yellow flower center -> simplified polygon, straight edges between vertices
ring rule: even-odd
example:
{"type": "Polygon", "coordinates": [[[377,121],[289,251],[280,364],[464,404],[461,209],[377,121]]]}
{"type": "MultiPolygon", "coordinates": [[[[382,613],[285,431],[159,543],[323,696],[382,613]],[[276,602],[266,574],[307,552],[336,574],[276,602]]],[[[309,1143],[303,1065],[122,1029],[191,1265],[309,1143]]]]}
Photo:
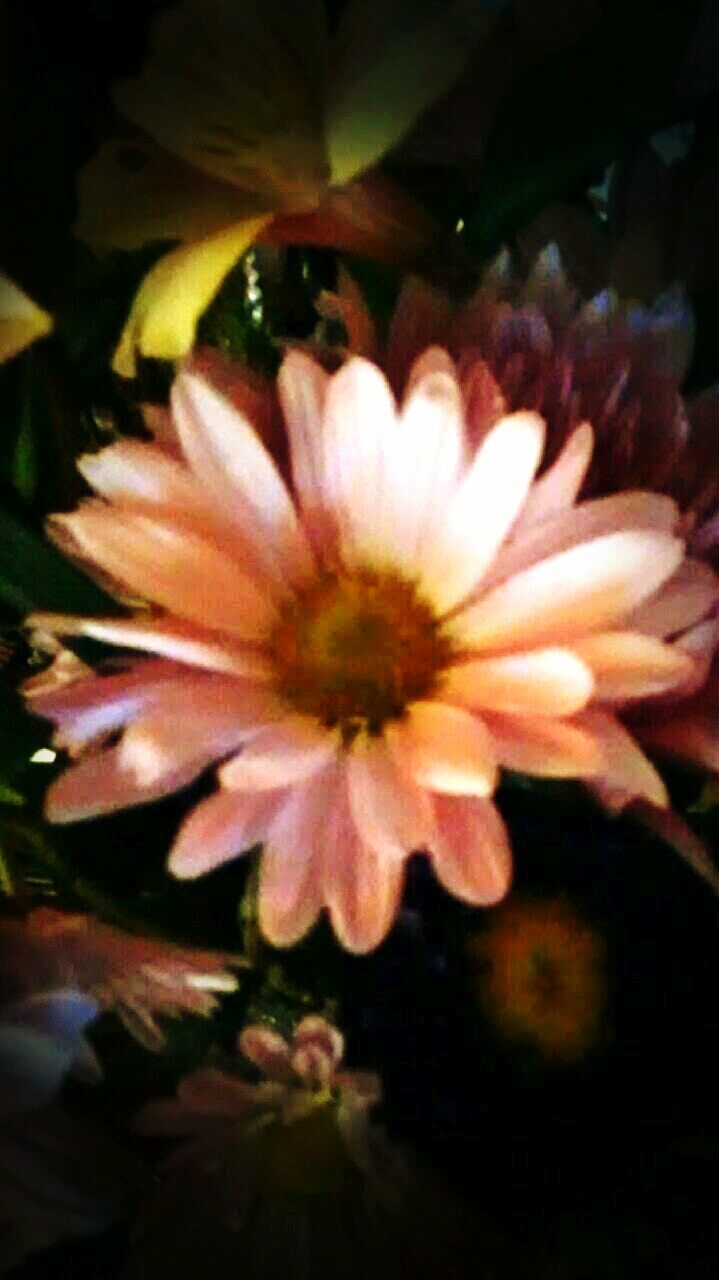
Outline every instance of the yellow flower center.
{"type": "Polygon", "coordinates": [[[367,571],[350,576],[329,575],[319,580],[286,608],[270,641],[276,667],[279,691],[300,712],[315,716],[328,727],[339,726],[346,739],[351,739],[359,730],[378,734],[386,720],[400,717],[408,703],[429,696],[435,688],[438,672],[447,664],[451,653],[450,643],[440,635],[432,608],[418,596],[414,586],[398,577],[367,571]]]}

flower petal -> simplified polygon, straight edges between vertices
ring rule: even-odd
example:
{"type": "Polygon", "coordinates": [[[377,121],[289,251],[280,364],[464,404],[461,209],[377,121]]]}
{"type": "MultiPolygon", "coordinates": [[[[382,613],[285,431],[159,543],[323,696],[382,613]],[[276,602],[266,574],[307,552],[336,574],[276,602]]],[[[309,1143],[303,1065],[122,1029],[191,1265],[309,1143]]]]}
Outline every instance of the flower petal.
{"type": "Polygon", "coordinates": [[[51,720],[57,727],[54,743],[73,754],[95,740],[123,727],[132,717],[152,706],[168,683],[172,686],[175,698],[179,697],[183,672],[171,663],[160,661],[140,661],[119,675],[96,676],[90,675],[31,696],[29,708],[33,713],[51,720]]]}
{"type": "Polygon", "coordinates": [[[460,643],[479,651],[524,646],[529,635],[536,644],[566,641],[613,623],[658,589],[675,570],[683,555],[683,543],[678,539],[641,530],[609,534],[550,557],[497,585],[447,624],[447,634],[460,643]]]}
{"type": "Polygon", "coordinates": [[[441,694],[468,707],[509,713],[557,716],[571,715],[585,706],[593,693],[594,683],[589,665],[571,649],[547,648],[457,664],[445,671],[441,694]]]}
{"type": "Polygon", "coordinates": [[[293,788],[278,810],[267,832],[260,865],[259,906],[259,923],[263,934],[272,945],[280,947],[293,945],[314,923],[322,906],[320,850],[336,778],[336,770],[331,767],[312,777],[307,783],[293,788]]]}
{"type": "Polygon", "coordinates": [[[573,649],[591,670],[595,679],[595,700],[600,701],[649,697],[663,692],[685,682],[691,675],[695,665],[691,657],[675,646],[668,645],[653,637],[627,630],[599,633],[574,642],[573,649]]]}
{"type": "Polygon", "coordinates": [[[340,744],[339,733],[326,730],[319,722],[307,717],[289,715],[279,722],[260,730],[240,753],[221,768],[218,775],[221,786],[236,791],[266,790],[288,786],[307,779],[330,763],[338,752],[340,744]]]}
{"type": "Polygon", "coordinates": [[[422,565],[421,585],[438,611],[447,610],[465,598],[491,563],[521,509],[540,459],[544,440],[544,424],[537,414],[521,412],[507,417],[490,430],[480,446],[465,478],[449,503],[441,526],[437,528],[422,565]]]}
{"type": "Polygon", "coordinates": [[[85,758],[62,773],[49,787],[45,800],[45,810],[48,820],[53,823],[69,823],[112,813],[125,808],[150,802],[181,789],[190,783],[204,767],[204,763],[188,765],[183,769],[164,774],[151,784],[140,783],[134,771],[123,766],[117,746],[85,758]]]}
{"type": "Polygon", "coordinates": [[[485,587],[495,584],[553,555],[604,535],[626,530],[635,531],[643,529],[656,533],[675,534],[678,524],[678,509],[675,502],[665,495],[640,491],[630,491],[584,502],[525,530],[521,517],[508,542],[502,548],[485,581],[485,587]]]}
{"type": "Polygon", "coordinates": [[[389,452],[398,430],[394,399],[385,378],[376,366],[359,357],[353,357],[329,381],[323,418],[324,478],[329,500],[338,517],[343,555],[348,564],[386,563],[388,547],[378,528],[378,521],[386,523],[385,510],[395,497],[389,478],[389,452]]]}
{"type": "Polygon", "coordinates": [[[264,687],[253,683],[216,677],[185,691],[172,697],[158,695],[152,708],[140,716],[127,728],[119,748],[120,758],[125,767],[134,771],[139,780],[150,785],[170,770],[196,763],[203,767],[231,752],[279,714],[278,709],[264,687]]]}
{"type": "Polygon", "coordinates": [[[494,791],[497,778],[497,766],[490,736],[482,720],[462,708],[437,702],[419,701],[409,706],[402,720],[386,729],[387,741],[400,766],[404,767],[417,784],[430,790],[455,795],[488,796],[494,791]]]}
{"type": "Polygon", "coordinates": [[[375,522],[379,521],[378,537],[392,547],[395,559],[407,574],[414,577],[422,571],[428,541],[431,548],[438,528],[443,526],[447,509],[458,483],[464,455],[464,432],[462,399],[453,363],[445,351],[432,346],[418,358],[409,372],[407,389],[398,427],[389,438],[387,486],[389,491],[382,511],[375,510],[375,522]]]}
{"type": "Polygon", "coordinates": [[[201,376],[186,371],[178,376],[173,388],[171,402],[183,449],[192,469],[220,510],[228,511],[248,538],[263,545],[278,559],[286,576],[306,574],[311,566],[311,556],[290,495],[274,461],[246,416],[201,376]]]}
{"type": "Polygon", "coordinates": [[[225,639],[217,639],[209,632],[178,619],[152,618],[102,619],[50,614],[35,614],[28,617],[26,625],[39,628],[52,634],[84,636],[110,644],[157,654],[174,662],[200,667],[209,671],[263,680],[271,678],[272,670],[269,660],[257,651],[225,639]]]}
{"type": "Polygon", "coordinates": [[[151,515],[123,508],[104,507],[90,502],[73,514],[53,517],[49,530],[63,549],[98,566],[133,593],[140,595],[191,621],[235,634],[244,639],[260,639],[266,636],[272,616],[272,604],[248,576],[211,541],[179,525],[169,516],[151,515]]]}
{"type": "Polygon", "coordinates": [[[659,808],[666,808],[669,804],[666,789],[658,773],[632,736],[624,729],[615,716],[595,708],[590,708],[577,716],[577,723],[592,736],[601,751],[602,763],[598,780],[603,785],[623,791],[633,798],[645,799],[659,808]]]}
{"type": "Polygon", "coordinates": [[[39,338],[51,331],[53,322],[49,314],[36,305],[28,296],[0,272],[0,363],[11,358],[39,338]]]}
{"type": "Polygon", "coordinates": [[[512,868],[511,846],[506,828],[495,806],[491,801],[475,797],[438,795],[434,799],[437,828],[430,855],[437,878],[448,892],[474,905],[488,906],[497,902],[508,892],[512,868]]]}
{"type": "Polygon", "coordinates": [[[320,546],[334,524],[328,508],[328,493],[325,472],[323,415],[329,375],[317,362],[301,351],[293,350],[285,357],[278,374],[278,392],[288,434],[293,481],[305,525],[314,544],[320,546]]]}
{"type": "Polygon", "coordinates": [[[541,716],[506,716],[495,713],[486,713],[485,719],[498,760],[502,767],[528,775],[565,778],[593,776],[602,768],[602,756],[593,736],[574,722],[541,716]]]}
{"type": "Polygon", "coordinates": [[[347,758],[347,780],[350,811],[361,840],[373,848],[392,850],[402,859],[409,853],[426,847],[433,834],[432,808],[427,794],[402,771],[382,740],[364,735],[356,740],[347,758]]]}
{"type": "Polygon", "coordinates": [[[292,1075],[290,1048],[284,1037],[270,1027],[262,1025],[245,1026],[238,1037],[238,1047],[241,1053],[259,1069],[268,1078],[281,1081],[289,1081],[292,1075]]]}
{"type": "Polygon", "coordinates": [[[667,637],[692,626],[706,616],[719,600],[719,579],[709,565],[696,559],[686,558],[679,566],[675,572],[656,593],[631,612],[624,621],[629,628],[660,637],[667,637]]]}
{"type": "Polygon", "coordinates": [[[198,320],[217,292],[225,276],[238,259],[255,240],[270,219],[265,215],[232,223],[192,243],[181,245],[160,258],[144,279],[133,301],[130,313],[113,358],[112,368],[123,377],[136,376],[136,355],[175,361],[187,354],[193,343],[198,320]]]}
{"type": "Polygon", "coordinates": [[[362,841],[350,809],[346,785],[336,788],[321,838],[324,897],[334,929],[341,944],[350,952],[363,954],[375,948],[386,936],[399,907],[404,878],[404,860],[397,857],[394,845],[372,847],[362,841]]]}
{"type": "Polygon", "coordinates": [[[577,498],[588,469],[594,446],[594,433],[590,423],[582,423],[572,432],[552,466],[537,480],[530,490],[514,530],[515,536],[532,526],[571,508],[577,498]]]}
{"type": "Polygon", "coordinates": [[[200,802],[191,812],[181,826],[173,845],[168,862],[168,871],[178,879],[192,879],[212,871],[258,844],[266,833],[280,799],[277,793],[252,794],[221,791],[200,802]]]}

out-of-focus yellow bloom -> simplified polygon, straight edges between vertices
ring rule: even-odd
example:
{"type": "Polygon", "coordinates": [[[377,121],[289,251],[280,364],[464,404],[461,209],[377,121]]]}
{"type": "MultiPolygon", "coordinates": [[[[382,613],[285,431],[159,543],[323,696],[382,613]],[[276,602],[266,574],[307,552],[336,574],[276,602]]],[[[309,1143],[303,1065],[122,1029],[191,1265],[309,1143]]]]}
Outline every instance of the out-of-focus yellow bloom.
{"type": "Polygon", "coordinates": [[[0,363],[9,359],[51,330],[53,323],[51,316],[34,303],[27,295],[7,278],[4,274],[0,273],[0,363]]]}
{"type": "MultiPolygon", "coordinates": [[[[271,222],[290,219],[289,232],[302,236],[297,216],[328,212],[332,226],[346,218],[347,208],[336,209],[336,192],[365,172],[396,144],[426,107],[449,87],[491,22],[488,0],[350,0],[335,33],[329,34],[323,0],[243,0],[184,0],[157,19],[149,59],[139,78],[117,84],[114,97],[121,112],[139,131],[131,141],[113,139],[103,146],[80,177],[78,235],[90,243],[128,249],[163,238],[183,241],[181,246],[159,261],[141,284],[112,364],[122,376],[134,376],[136,354],[171,359],[181,358],[191,347],[197,322],[233,264],[271,222]]],[[[405,248],[417,235],[402,212],[390,220],[393,238],[405,248]]],[[[360,191],[359,245],[368,231],[366,200],[360,191]]],[[[380,212],[376,238],[388,235],[387,205],[380,212]]],[[[332,242],[326,226],[319,238],[332,242]]]]}
{"type": "Polygon", "coordinates": [[[482,1006],[501,1034],[509,1039],[532,1044],[548,1058],[568,1063],[581,1059],[597,1040],[606,1000],[606,980],[603,967],[604,947],[601,937],[563,899],[516,898],[497,910],[490,919],[488,928],[470,942],[472,958],[481,961],[477,987],[482,1006]]]}

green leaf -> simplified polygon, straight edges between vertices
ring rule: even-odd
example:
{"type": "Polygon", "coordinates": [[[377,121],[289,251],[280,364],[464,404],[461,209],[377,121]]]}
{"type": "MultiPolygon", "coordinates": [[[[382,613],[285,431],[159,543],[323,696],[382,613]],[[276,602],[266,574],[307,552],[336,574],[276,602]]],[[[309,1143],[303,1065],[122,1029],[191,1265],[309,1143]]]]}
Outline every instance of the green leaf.
{"type": "Polygon", "coordinates": [[[36,530],[26,524],[6,507],[0,506],[0,599],[19,614],[40,610],[67,612],[115,614],[121,612],[117,602],[65,558],[36,530]]]}

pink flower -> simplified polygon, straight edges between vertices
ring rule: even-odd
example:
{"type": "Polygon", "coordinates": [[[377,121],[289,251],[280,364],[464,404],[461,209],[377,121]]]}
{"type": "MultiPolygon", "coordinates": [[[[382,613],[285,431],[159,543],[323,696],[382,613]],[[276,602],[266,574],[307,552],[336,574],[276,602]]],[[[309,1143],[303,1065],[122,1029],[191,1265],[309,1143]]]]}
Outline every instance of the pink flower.
{"type": "Polygon", "coordinates": [[[218,1275],[322,1277],[344,1275],[350,1255],[356,1275],[391,1275],[403,1278],[464,1274],[456,1260],[474,1255],[489,1239],[504,1259],[508,1248],[500,1233],[471,1207],[470,1211],[409,1153],[389,1140],[368,1115],[380,1096],[380,1081],[373,1073],[342,1070],[343,1036],[319,1015],[302,1018],[290,1042],[266,1025],[247,1026],[237,1040],[240,1051],[258,1070],[262,1079],[252,1084],[235,1070],[203,1067],[180,1081],[175,1098],[152,1101],[140,1111],[135,1125],[142,1133],[182,1139],[176,1150],[159,1167],[156,1187],[136,1230],[135,1247],[122,1280],[138,1280],[142,1275],[194,1277],[199,1267],[218,1275]]]}
{"type": "Polygon", "coordinates": [[[219,790],[189,813],[170,852],[170,871],[186,879],[206,873],[262,840],[259,923],[271,943],[288,946],[302,936],[325,907],[344,947],[362,953],[382,941],[398,909],[407,854],[427,850],[442,885],[471,904],[495,903],[508,889],[511,866],[508,836],[492,799],[501,767],[540,776],[600,779],[662,807],[668,802],[661,778],[615,714],[615,706],[672,688],[691,677],[696,661],[645,623],[669,594],[673,637],[706,616],[719,598],[718,580],[702,565],[699,590],[684,589],[697,572],[677,535],[677,509],[671,498],[639,490],[576,504],[593,449],[593,428],[581,423],[538,481],[546,428],[538,413],[518,412],[494,420],[481,400],[492,388],[462,386],[448,352],[432,346],[413,362],[399,407],[382,372],[366,359],[352,358],[332,377],[300,351],[287,356],[277,381],[290,449],[284,476],[247,419],[198,374],[181,372],[171,395],[175,437],[170,448],[126,440],[79,463],[99,497],[52,521],[56,541],[115,586],[128,603],[151,602],[124,620],[36,616],[33,624],[63,634],[82,634],[153,655],[32,698],[32,708],[57,724],[56,744],[80,759],[53,783],[46,800],[49,819],[68,823],[175,792],[219,760],[219,790]]]}
{"type": "Polygon", "coordinates": [[[157,1016],[177,1016],[183,1013],[208,1016],[218,1007],[214,993],[236,990],[237,981],[226,967],[227,957],[220,953],[178,946],[159,940],[133,935],[104,924],[92,916],[65,912],[43,907],[31,912],[25,921],[26,936],[46,945],[56,963],[69,973],[78,988],[92,997],[101,1008],[116,1013],[131,1034],[150,1050],[161,1051],[164,1047],[164,1035],[156,1020],[157,1016]]]}

